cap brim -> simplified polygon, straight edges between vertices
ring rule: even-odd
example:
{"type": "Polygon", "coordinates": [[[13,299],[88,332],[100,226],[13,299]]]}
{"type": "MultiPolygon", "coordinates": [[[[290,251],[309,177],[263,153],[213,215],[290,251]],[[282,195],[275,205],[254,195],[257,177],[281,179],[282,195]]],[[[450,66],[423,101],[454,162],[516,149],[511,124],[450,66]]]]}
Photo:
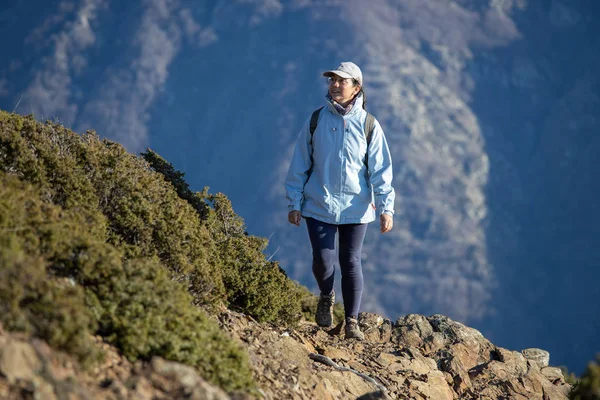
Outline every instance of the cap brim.
{"type": "Polygon", "coordinates": [[[334,75],[335,75],[339,76],[343,78],[347,78],[354,79],[351,75],[346,72],[338,70],[331,70],[323,73],[322,75],[328,77],[334,75]]]}

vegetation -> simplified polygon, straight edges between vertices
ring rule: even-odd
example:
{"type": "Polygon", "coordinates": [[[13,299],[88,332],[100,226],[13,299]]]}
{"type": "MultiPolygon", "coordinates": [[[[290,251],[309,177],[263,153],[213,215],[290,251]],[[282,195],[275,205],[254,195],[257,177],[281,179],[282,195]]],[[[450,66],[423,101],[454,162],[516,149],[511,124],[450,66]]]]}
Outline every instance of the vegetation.
{"type": "Polygon", "coordinates": [[[595,362],[590,362],[587,367],[586,371],[575,385],[569,396],[570,400],[600,400],[600,355],[598,355],[595,362]]]}
{"type": "Polygon", "coordinates": [[[276,263],[265,259],[263,251],[267,245],[266,239],[248,235],[245,230],[244,222],[233,210],[231,203],[227,197],[221,193],[210,195],[206,187],[202,192],[192,193],[183,178],[184,174],[172,168],[174,167],[151,149],[142,154],[154,170],[163,175],[166,180],[172,184],[180,198],[186,201],[192,206],[207,229],[215,245],[214,255],[217,261],[226,293],[226,302],[229,307],[238,309],[261,321],[281,322],[292,325],[301,315],[300,300],[302,292],[301,288],[286,277],[285,273],[276,263]]]}
{"type": "Polygon", "coordinates": [[[99,356],[90,339],[92,334],[98,334],[132,360],[160,356],[194,366],[204,377],[229,391],[251,391],[253,386],[246,354],[218,326],[209,315],[226,306],[248,314],[260,321],[293,324],[300,318],[307,291],[288,279],[277,263],[266,259],[263,252],[267,243],[265,239],[248,235],[242,219],[237,216],[225,195],[191,191],[180,172],[150,149],[140,157],[130,154],[119,144],[98,138],[93,132],[77,135],[60,125],[52,123],[40,124],[32,118],[0,112],[0,320],[7,329],[26,332],[46,340],[53,346],[73,354],[85,363],[93,363],[99,356]]]}
{"type": "Polygon", "coordinates": [[[572,385],[575,385],[579,380],[577,376],[572,372],[570,372],[566,366],[562,365],[562,366],[557,367],[562,371],[565,381],[566,382],[572,385]]]}

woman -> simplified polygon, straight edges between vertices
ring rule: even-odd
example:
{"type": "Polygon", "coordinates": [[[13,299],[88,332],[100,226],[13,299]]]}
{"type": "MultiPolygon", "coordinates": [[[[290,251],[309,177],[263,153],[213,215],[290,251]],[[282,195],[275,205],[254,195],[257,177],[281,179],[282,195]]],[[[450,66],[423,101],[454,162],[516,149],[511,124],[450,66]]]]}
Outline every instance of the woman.
{"type": "Polygon", "coordinates": [[[328,78],[329,86],[325,107],[319,110],[316,127],[308,119],[300,133],[285,184],[289,207],[288,221],[299,227],[301,218],[305,218],[313,253],[313,273],[320,289],[320,297],[315,318],[318,325],[328,327],[333,323],[334,287],[334,266],[339,261],[342,277],[342,291],[346,322],[345,333],[347,338],[364,339],[357,320],[362,295],[363,281],[361,255],[367,224],[375,220],[378,214],[382,233],[389,232],[393,226],[393,209],[395,194],[392,184],[392,161],[382,128],[376,120],[372,124],[372,133],[364,132],[368,114],[364,108],[366,101],[361,70],[353,62],[342,62],[337,68],[323,73],[328,78]],[[314,130],[311,134],[311,124],[314,130]]]}

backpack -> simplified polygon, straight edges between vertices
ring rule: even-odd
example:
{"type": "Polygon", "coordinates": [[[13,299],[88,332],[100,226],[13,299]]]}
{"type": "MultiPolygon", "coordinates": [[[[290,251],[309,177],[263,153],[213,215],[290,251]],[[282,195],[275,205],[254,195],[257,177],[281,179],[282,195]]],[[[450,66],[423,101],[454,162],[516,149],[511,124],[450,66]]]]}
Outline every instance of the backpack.
{"type": "MultiPolygon", "coordinates": [[[[365,160],[365,164],[368,168],[367,160],[368,162],[368,147],[370,144],[374,128],[374,124],[375,120],[374,116],[367,112],[367,115],[365,125],[366,136],[367,146],[367,154],[365,160]]],[[[311,116],[310,123],[310,143],[312,148],[312,139],[318,123],[318,119],[321,111],[323,107],[321,107],[314,111],[311,116]]],[[[311,163],[312,161],[312,154],[311,156],[311,163]]]]}

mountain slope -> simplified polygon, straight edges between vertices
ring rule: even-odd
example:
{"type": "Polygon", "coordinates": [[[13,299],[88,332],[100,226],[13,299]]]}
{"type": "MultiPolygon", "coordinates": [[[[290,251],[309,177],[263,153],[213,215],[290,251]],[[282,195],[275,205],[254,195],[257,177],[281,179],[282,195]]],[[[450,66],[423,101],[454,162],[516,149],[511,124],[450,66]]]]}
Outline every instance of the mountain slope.
{"type": "Polygon", "coordinates": [[[319,74],[343,60],[355,60],[363,69],[370,110],[381,121],[393,152],[397,196],[395,230],[382,237],[371,227],[364,246],[365,292],[363,309],[390,316],[409,313],[441,313],[475,326],[504,347],[525,348],[537,342],[570,368],[580,368],[599,348],[600,311],[596,297],[600,217],[595,206],[598,141],[596,112],[600,90],[593,66],[598,63],[598,5],[593,0],[536,2],[523,0],[489,1],[311,1],[307,0],[213,1],[206,2],[149,0],[134,4],[102,0],[61,1],[32,7],[24,1],[9,0],[0,12],[0,34],[11,38],[0,66],[0,107],[46,118],[56,118],[79,131],[91,128],[138,151],[149,144],[186,173],[192,188],[226,192],[252,233],[270,238],[268,250],[292,278],[315,288],[310,272],[310,250],[305,230],[288,226],[282,185],[296,135],[311,111],[322,104],[325,90],[319,74]]]}
{"type": "MultiPolygon", "coordinates": [[[[221,325],[243,344],[249,354],[261,399],[412,399],[417,398],[441,400],[487,398],[503,398],[564,400],[571,389],[558,368],[547,366],[543,353],[536,349],[527,349],[521,353],[494,346],[477,331],[440,315],[433,316],[407,315],[395,323],[374,314],[362,314],[359,320],[366,333],[367,341],[343,340],[336,329],[326,332],[312,323],[303,322],[297,329],[287,329],[258,324],[251,318],[239,313],[225,312],[220,315],[221,325]]],[[[187,398],[216,400],[256,398],[239,393],[231,397],[220,389],[207,383],[190,367],[155,357],[148,361],[131,363],[108,345],[102,345],[107,358],[91,372],[82,371],[74,361],[64,354],[54,351],[41,341],[28,341],[3,332],[0,327],[0,396],[13,399],[25,399],[32,395],[46,398],[149,399],[187,398]],[[8,363],[16,368],[7,370],[8,363]]]]}

